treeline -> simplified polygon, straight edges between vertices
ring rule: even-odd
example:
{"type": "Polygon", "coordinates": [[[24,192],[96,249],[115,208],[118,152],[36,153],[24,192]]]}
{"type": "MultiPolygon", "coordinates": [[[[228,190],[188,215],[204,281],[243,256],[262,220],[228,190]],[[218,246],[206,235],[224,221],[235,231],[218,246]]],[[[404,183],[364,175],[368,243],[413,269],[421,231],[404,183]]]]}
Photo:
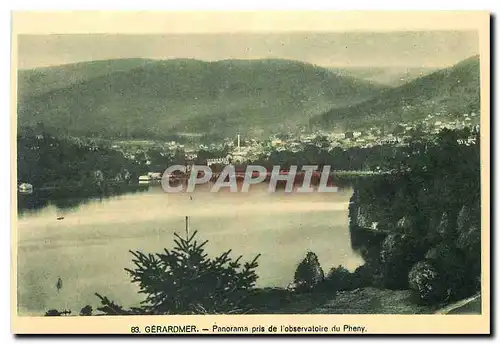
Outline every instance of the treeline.
{"type": "Polygon", "coordinates": [[[38,187],[49,185],[69,185],[77,183],[86,183],[90,184],[101,181],[110,180],[137,180],[137,176],[146,169],[144,165],[133,160],[126,158],[121,152],[99,145],[87,140],[73,140],[57,137],[45,132],[36,133],[32,130],[26,129],[19,132],[17,139],[17,175],[19,183],[26,182],[38,187]]]}
{"type": "MultiPolygon", "coordinates": [[[[279,165],[285,168],[295,165],[300,167],[304,165],[329,165],[334,170],[369,171],[396,171],[401,172],[408,169],[427,166],[436,168],[449,167],[448,161],[453,156],[444,151],[439,154],[436,150],[427,153],[427,149],[442,145],[444,150],[453,149],[454,145],[470,147],[466,145],[474,141],[478,131],[471,126],[460,130],[443,129],[438,135],[431,135],[424,132],[422,128],[417,127],[398,143],[382,143],[371,146],[362,147],[358,146],[348,147],[332,147],[326,137],[317,137],[312,143],[305,145],[296,151],[289,149],[274,150],[261,156],[251,163],[270,167],[274,165],[279,165]],[[415,159],[415,155],[423,154],[419,159],[415,159]]],[[[463,159],[462,155],[457,158],[463,159]]],[[[457,152],[449,152],[452,154],[457,152]]]]}
{"type": "Polygon", "coordinates": [[[330,143],[324,138],[319,138],[316,142],[306,145],[298,151],[286,150],[273,150],[270,154],[266,154],[251,163],[266,166],[279,165],[284,168],[288,168],[293,165],[301,166],[306,165],[332,166],[333,170],[367,171],[384,170],[389,170],[399,165],[397,162],[403,161],[407,158],[406,153],[405,143],[399,144],[395,144],[383,143],[368,147],[330,147],[330,143]]]}
{"type": "Polygon", "coordinates": [[[481,200],[479,131],[466,129],[458,131],[444,130],[433,141],[415,140],[406,148],[405,154],[407,158],[401,161],[393,161],[398,173],[360,180],[355,187],[349,210],[352,247],[359,251],[367,263],[376,284],[387,288],[404,289],[409,287],[417,291],[423,301],[439,302],[461,298],[476,293],[480,289],[481,257],[481,200]]]}
{"type": "Polygon", "coordinates": [[[284,168],[288,168],[293,165],[301,166],[306,165],[320,165],[318,166],[330,165],[335,170],[368,170],[385,169],[393,159],[397,158],[400,153],[400,149],[396,146],[387,144],[364,148],[360,147],[356,147],[346,148],[336,147],[330,150],[312,144],[305,146],[302,150],[295,152],[290,150],[272,151],[269,156],[263,156],[252,163],[270,167],[274,165],[279,165],[284,168]]]}

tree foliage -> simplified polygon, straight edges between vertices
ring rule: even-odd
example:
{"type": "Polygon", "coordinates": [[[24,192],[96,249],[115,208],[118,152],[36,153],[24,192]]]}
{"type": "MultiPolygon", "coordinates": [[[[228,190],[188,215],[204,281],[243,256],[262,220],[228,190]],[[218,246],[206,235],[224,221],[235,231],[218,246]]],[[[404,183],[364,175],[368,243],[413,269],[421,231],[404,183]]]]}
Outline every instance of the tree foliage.
{"type": "Polygon", "coordinates": [[[312,252],[307,252],[306,257],[301,261],[297,267],[294,277],[294,282],[296,286],[297,290],[304,291],[311,290],[320,284],[324,281],[324,273],[320,265],[318,258],[316,254],[312,252]]]}
{"type": "Polygon", "coordinates": [[[389,288],[402,289],[407,287],[407,277],[410,270],[413,265],[422,258],[425,253],[422,243],[420,239],[406,234],[389,234],[384,241],[382,245],[382,249],[380,255],[380,260],[381,270],[385,286],[389,288]]]}
{"type": "Polygon", "coordinates": [[[18,165],[17,176],[19,182],[27,182],[33,185],[36,189],[47,184],[65,185],[78,183],[91,184],[96,182],[96,172],[104,179],[111,180],[129,173],[131,178],[135,179],[146,167],[124,156],[121,152],[87,139],[74,139],[56,137],[44,131],[39,131],[37,135],[33,130],[24,129],[17,137],[17,161],[18,165]]]}
{"type": "Polygon", "coordinates": [[[445,284],[442,276],[434,265],[428,261],[420,261],[412,267],[408,276],[409,284],[410,288],[416,291],[422,301],[430,303],[442,301],[446,296],[445,284]]]}
{"type": "Polygon", "coordinates": [[[102,306],[99,310],[106,314],[206,314],[229,313],[244,313],[249,311],[251,306],[247,303],[247,299],[255,285],[257,278],[256,272],[258,255],[251,262],[241,263],[241,256],[234,260],[230,257],[231,249],[214,258],[210,258],[205,252],[204,247],[208,241],[200,242],[196,240],[197,230],[190,235],[186,234],[185,238],[175,233],[175,246],[172,250],[165,249],[162,253],[148,254],[138,251],[131,251],[135,268],[125,270],[130,274],[132,282],[139,285],[140,293],[146,296],[140,308],[126,310],[105,297],[97,295],[101,300],[102,306]]]}
{"type": "Polygon", "coordinates": [[[407,288],[411,269],[414,289],[424,288],[413,279],[421,275],[425,283],[443,283],[441,297],[437,297],[435,288],[432,295],[423,299],[455,299],[476,293],[481,270],[481,226],[480,139],[479,130],[475,128],[466,128],[462,130],[443,130],[433,138],[412,137],[408,139],[407,146],[402,148],[404,158],[393,160],[393,174],[357,181],[350,206],[350,228],[353,247],[361,252],[371,252],[362,256],[368,265],[375,267],[382,277],[384,287],[395,288],[407,288]],[[379,223],[378,230],[367,231],[362,228],[373,222],[379,223]],[[431,282],[431,270],[440,276],[431,282]],[[417,264],[423,260],[432,266],[417,264]],[[374,240],[381,236],[386,236],[382,241],[374,240]],[[379,255],[372,254],[378,250],[379,255]]]}

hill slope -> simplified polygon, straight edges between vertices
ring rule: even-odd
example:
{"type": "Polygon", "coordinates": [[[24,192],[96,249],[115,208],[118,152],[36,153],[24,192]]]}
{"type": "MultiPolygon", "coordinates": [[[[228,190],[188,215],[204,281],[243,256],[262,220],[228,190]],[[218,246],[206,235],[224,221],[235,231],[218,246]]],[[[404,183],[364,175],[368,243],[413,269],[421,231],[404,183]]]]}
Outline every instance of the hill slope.
{"type": "Polygon", "coordinates": [[[125,71],[143,66],[155,61],[146,59],[123,59],[119,60],[110,60],[86,62],[50,67],[22,70],[18,70],[18,99],[24,99],[54,90],[64,88],[77,83],[89,80],[93,78],[120,71],[125,71]]]}
{"type": "Polygon", "coordinates": [[[480,98],[479,57],[476,56],[463,61],[452,67],[435,72],[398,87],[383,92],[373,98],[355,105],[342,108],[335,108],[311,120],[314,125],[323,127],[352,128],[363,128],[368,126],[384,124],[388,126],[405,121],[418,120],[430,114],[439,112],[443,114],[459,114],[474,111],[479,112],[480,98]]]}
{"type": "MultiPolygon", "coordinates": [[[[74,73],[76,82],[63,87],[64,81],[54,81],[46,92],[40,94],[41,86],[29,81],[22,88],[31,96],[18,99],[19,126],[32,126],[39,123],[79,135],[99,135],[105,137],[161,137],[178,132],[213,133],[234,135],[236,131],[260,134],[295,128],[299,125],[307,125],[310,117],[324,112],[329,108],[347,106],[374,96],[386,88],[352,78],[339,76],[325,69],[299,62],[283,60],[264,60],[204,62],[195,60],[179,59],[162,61],[135,61],[139,66],[130,67],[130,60],[122,70],[111,66],[101,74],[99,67],[92,67],[96,75],[74,73]]],[[[114,65],[114,61],[107,61],[108,66],[114,65]]]]}

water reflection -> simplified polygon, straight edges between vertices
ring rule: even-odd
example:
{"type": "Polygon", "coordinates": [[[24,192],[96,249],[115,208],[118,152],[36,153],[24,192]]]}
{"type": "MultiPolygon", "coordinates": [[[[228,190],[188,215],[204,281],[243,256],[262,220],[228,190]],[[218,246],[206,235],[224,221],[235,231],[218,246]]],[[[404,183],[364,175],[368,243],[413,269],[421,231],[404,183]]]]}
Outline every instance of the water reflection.
{"type": "Polygon", "coordinates": [[[101,201],[106,198],[131,193],[148,191],[150,184],[123,184],[111,184],[100,187],[92,186],[72,188],[35,189],[31,194],[23,193],[18,193],[17,202],[17,207],[19,216],[23,216],[23,214],[36,211],[48,206],[53,205],[62,211],[72,209],[92,201],[101,201]]]}
{"type": "Polygon", "coordinates": [[[172,246],[173,232],[184,233],[184,216],[190,216],[190,229],[199,231],[200,240],[210,240],[206,247],[208,255],[216,255],[229,249],[246,260],[260,253],[257,286],[262,287],[271,286],[286,287],[292,280],[297,265],[309,249],[316,253],[325,272],[334,266],[342,265],[352,270],[364,262],[352,249],[348,225],[348,205],[352,192],[349,188],[334,194],[311,193],[303,194],[278,192],[269,194],[266,185],[252,186],[249,193],[232,193],[225,190],[218,193],[210,193],[210,184],[197,187],[195,193],[166,194],[159,186],[150,186],[146,189],[136,189],[131,192],[107,193],[105,197],[85,198],[68,197],[50,200],[46,205],[34,211],[26,211],[18,219],[18,301],[20,314],[42,314],[50,308],[78,310],[89,303],[94,308],[100,304],[93,293],[98,292],[129,306],[137,305],[142,299],[123,268],[132,268],[130,249],[154,254],[172,246]],[[58,293],[54,285],[60,276],[66,286],[58,293]],[[64,220],[56,220],[63,214],[64,220]]]}

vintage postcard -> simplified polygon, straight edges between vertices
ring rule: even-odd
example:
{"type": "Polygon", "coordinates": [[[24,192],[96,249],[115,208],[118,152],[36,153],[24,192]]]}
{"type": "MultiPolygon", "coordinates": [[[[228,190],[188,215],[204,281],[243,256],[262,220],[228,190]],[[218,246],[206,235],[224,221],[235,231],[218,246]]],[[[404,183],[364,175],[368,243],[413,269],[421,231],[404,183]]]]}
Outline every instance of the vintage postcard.
{"type": "Polygon", "coordinates": [[[490,334],[490,14],[486,12],[352,12],[16,12],[12,14],[12,332],[19,334],[287,334],[490,334]]]}

